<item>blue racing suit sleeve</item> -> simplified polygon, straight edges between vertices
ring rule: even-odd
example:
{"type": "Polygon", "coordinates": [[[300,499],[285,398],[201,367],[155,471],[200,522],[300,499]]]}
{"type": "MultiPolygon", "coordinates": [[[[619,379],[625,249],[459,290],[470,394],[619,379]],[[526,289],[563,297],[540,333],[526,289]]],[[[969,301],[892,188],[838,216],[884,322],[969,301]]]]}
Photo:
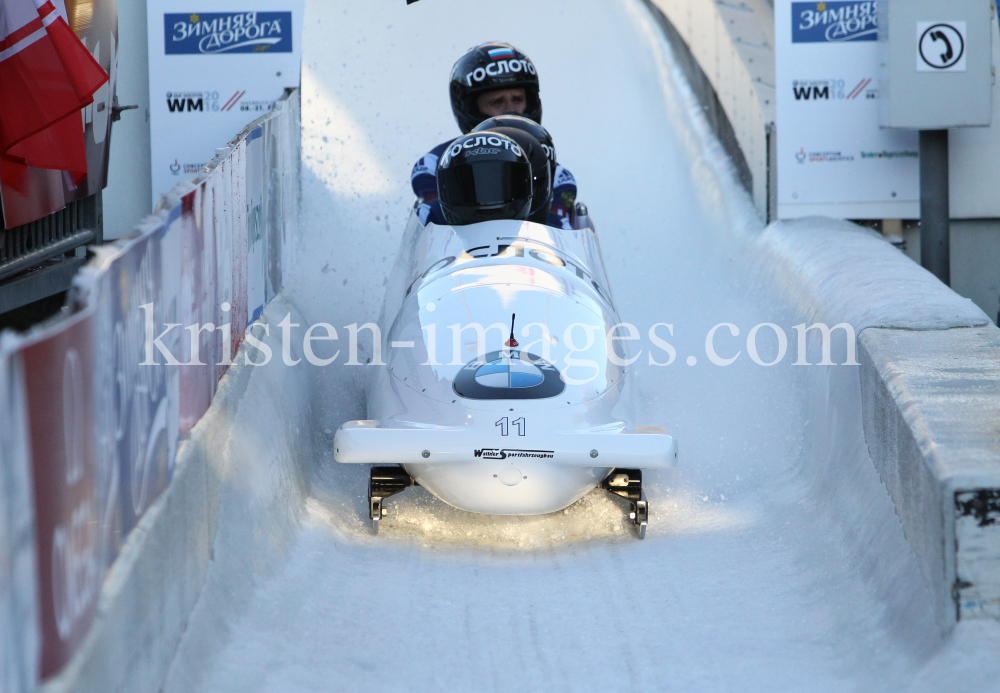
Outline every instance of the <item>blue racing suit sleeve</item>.
{"type": "Polygon", "coordinates": [[[438,225],[446,225],[446,222],[441,211],[439,200],[435,199],[429,202],[426,202],[420,205],[417,211],[418,217],[421,223],[425,226],[430,223],[438,225]]]}
{"type": "Polygon", "coordinates": [[[436,199],[437,191],[436,170],[440,158],[452,140],[450,140],[437,146],[418,160],[411,171],[411,185],[416,196],[420,197],[427,201],[436,199]]]}
{"type": "Polygon", "coordinates": [[[577,185],[574,177],[570,171],[557,162],[553,185],[553,200],[549,215],[548,225],[558,228],[573,229],[573,223],[575,219],[575,203],[577,195],[577,185]]]}

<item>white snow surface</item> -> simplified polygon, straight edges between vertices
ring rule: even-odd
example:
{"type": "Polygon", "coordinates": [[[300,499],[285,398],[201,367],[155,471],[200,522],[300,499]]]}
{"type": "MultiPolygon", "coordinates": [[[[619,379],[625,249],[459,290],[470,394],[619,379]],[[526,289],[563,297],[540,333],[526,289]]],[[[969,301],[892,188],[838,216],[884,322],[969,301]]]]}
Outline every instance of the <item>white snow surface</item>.
{"type": "MultiPolygon", "coordinates": [[[[292,395],[310,400],[317,458],[297,460],[309,479],[291,533],[282,520],[270,534],[260,520],[251,534],[269,550],[249,551],[247,531],[220,532],[204,595],[192,617],[165,691],[611,691],[859,691],[959,689],[1000,690],[1000,631],[995,623],[964,624],[943,638],[935,625],[931,597],[863,441],[857,367],[794,367],[794,325],[823,315],[879,325],[888,314],[927,328],[978,319],[974,311],[935,288],[882,241],[861,235],[831,259],[849,229],[816,219],[765,231],[683,81],[655,24],[638,0],[578,0],[573,3],[506,2],[309,0],[304,33],[302,251],[286,296],[309,323],[330,322],[346,342],[344,325],[374,321],[411,203],[409,168],[424,151],[458,133],[447,103],[446,77],[456,56],[481,40],[507,39],[529,54],[540,71],[546,123],[598,226],[610,283],[622,317],[645,331],[654,323],[671,323],[677,358],[667,367],[650,366],[644,354],[634,366],[645,421],[660,421],[681,441],[677,470],[645,475],[652,514],[646,541],[634,540],[619,504],[598,490],[559,514],[524,518],[475,515],[454,510],[418,488],[392,498],[379,537],[369,535],[366,508],[367,467],[336,465],[330,450],[334,430],[345,420],[364,418],[363,368],[334,365],[282,382],[272,367],[232,423],[258,445],[267,445],[271,428],[286,426],[260,398],[268,387],[302,388],[292,395]],[[867,297],[860,286],[836,304],[844,285],[796,277],[793,262],[811,263],[815,275],[866,262],[892,299],[867,297]],[[769,321],[789,334],[789,355],[771,368],[750,361],[745,340],[752,327],[769,321]],[[722,321],[739,326],[739,338],[720,330],[715,343],[722,355],[741,354],[730,367],[714,366],[705,355],[704,336],[722,321]],[[906,318],[907,296],[891,288],[897,279],[935,304],[906,318]],[[255,560],[226,559],[247,550],[255,560]]],[[[777,350],[773,331],[758,332],[759,358],[769,362],[777,350]]]]}

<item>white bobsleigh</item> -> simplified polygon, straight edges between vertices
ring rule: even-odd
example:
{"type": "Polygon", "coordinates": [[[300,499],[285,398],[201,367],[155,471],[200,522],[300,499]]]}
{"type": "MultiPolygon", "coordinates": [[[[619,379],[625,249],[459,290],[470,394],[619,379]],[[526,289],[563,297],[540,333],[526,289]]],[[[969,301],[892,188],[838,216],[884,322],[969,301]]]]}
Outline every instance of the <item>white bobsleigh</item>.
{"type": "Polygon", "coordinates": [[[630,383],[620,341],[605,338],[619,321],[608,286],[595,233],[591,227],[568,231],[525,221],[493,221],[458,227],[421,224],[413,213],[388,285],[380,323],[381,351],[375,350],[367,393],[368,420],[347,422],[337,430],[334,443],[337,462],[384,465],[372,469],[369,491],[370,516],[376,531],[385,512],[384,498],[418,484],[452,506],[472,512],[510,515],[547,514],[570,506],[598,485],[630,501],[629,516],[643,538],[649,511],[642,488],[641,470],[669,468],[676,460],[676,443],[661,427],[633,425],[617,412],[630,383]]]}

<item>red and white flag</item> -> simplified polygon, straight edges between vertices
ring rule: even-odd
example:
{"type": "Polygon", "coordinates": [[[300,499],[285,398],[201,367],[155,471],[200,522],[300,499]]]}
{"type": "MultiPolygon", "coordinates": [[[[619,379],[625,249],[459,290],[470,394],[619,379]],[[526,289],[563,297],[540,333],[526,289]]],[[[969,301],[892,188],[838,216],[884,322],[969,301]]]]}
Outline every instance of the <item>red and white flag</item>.
{"type": "Polygon", "coordinates": [[[20,190],[19,179],[25,167],[66,170],[77,183],[86,176],[87,164],[80,110],[93,101],[94,93],[109,77],[69,27],[63,0],[0,0],[0,167],[4,183],[20,190]]]}

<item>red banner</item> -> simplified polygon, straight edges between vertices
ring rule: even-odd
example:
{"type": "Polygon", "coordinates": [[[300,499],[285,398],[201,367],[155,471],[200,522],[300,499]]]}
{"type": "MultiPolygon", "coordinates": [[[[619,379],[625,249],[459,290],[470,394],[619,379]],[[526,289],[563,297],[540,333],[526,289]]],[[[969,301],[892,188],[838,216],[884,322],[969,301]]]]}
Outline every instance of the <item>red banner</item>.
{"type": "Polygon", "coordinates": [[[44,677],[58,670],[69,658],[86,633],[92,621],[103,576],[100,517],[99,478],[94,451],[91,332],[93,320],[90,313],[81,313],[49,334],[22,348],[34,485],[40,625],[42,640],[40,675],[44,677]]]}

